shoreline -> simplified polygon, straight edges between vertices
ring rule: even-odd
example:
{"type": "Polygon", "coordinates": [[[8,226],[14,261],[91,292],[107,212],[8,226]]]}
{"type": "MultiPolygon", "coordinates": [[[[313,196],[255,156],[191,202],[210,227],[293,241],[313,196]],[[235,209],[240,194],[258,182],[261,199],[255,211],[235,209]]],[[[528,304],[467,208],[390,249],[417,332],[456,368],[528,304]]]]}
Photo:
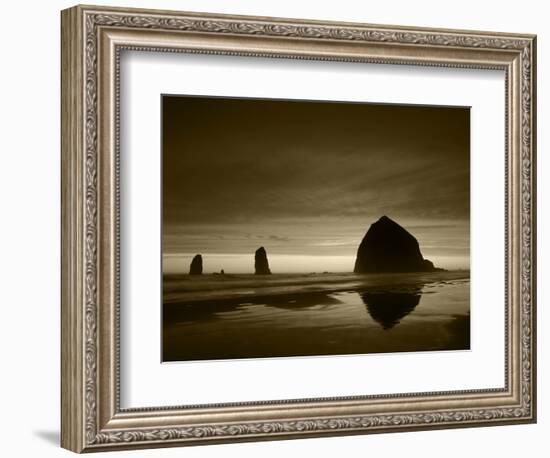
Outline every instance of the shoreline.
{"type": "Polygon", "coordinates": [[[333,293],[347,291],[375,289],[394,289],[420,288],[428,284],[470,279],[470,271],[448,271],[405,273],[361,274],[346,273],[306,274],[275,274],[263,276],[258,276],[251,274],[207,274],[199,276],[183,275],[167,276],[163,277],[163,306],[185,305],[194,302],[206,303],[211,301],[252,299],[259,300],[264,297],[317,293],[333,293]]]}

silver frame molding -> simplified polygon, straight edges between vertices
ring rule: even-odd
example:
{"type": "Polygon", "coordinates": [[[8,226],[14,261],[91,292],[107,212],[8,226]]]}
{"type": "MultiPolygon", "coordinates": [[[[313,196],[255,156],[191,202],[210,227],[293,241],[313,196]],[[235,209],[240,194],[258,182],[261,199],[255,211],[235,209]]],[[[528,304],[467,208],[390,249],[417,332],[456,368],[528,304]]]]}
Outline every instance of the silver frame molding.
{"type": "Polygon", "coordinates": [[[535,231],[535,113],[536,37],[532,35],[374,25],[87,6],[78,6],[62,11],[62,349],[62,406],[61,446],[76,452],[262,440],[536,422],[535,231]],[[281,58],[504,70],[506,77],[506,185],[505,195],[506,271],[505,388],[451,392],[415,393],[192,406],[176,406],[141,409],[121,409],[119,401],[118,292],[119,58],[124,49],[160,52],[200,53],[281,58]]]}

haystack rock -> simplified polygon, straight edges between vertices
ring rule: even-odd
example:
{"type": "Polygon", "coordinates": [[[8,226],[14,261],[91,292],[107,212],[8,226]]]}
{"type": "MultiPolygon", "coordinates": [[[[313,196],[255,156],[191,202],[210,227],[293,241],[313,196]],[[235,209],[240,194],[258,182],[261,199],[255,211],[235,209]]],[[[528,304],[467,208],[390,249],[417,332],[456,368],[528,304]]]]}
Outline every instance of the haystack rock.
{"type": "Polygon", "coordinates": [[[418,242],[414,236],[396,222],[386,216],[382,216],[379,220],[371,225],[359,246],[355,264],[354,273],[412,272],[427,272],[441,270],[434,267],[432,262],[423,258],[418,242]]]}
{"type": "Polygon", "coordinates": [[[267,275],[271,274],[269,267],[266,250],[261,246],[255,253],[255,275],[267,275]]]}
{"type": "Polygon", "coordinates": [[[200,254],[196,254],[191,262],[189,274],[192,275],[201,275],[203,271],[203,264],[202,257],[200,254]]]}

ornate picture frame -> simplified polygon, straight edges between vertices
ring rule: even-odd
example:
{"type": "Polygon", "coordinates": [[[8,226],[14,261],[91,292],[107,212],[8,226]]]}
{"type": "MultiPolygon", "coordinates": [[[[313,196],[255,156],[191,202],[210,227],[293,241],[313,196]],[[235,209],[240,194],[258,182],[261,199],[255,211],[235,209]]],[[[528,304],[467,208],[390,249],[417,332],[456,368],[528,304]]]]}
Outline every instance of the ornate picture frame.
{"type": "Polygon", "coordinates": [[[64,448],[77,452],[262,440],[536,422],[536,297],[535,186],[536,36],[530,35],[358,24],[86,6],[76,6],[62,12],[62,372],[62,410],[61,441],[64,448]],[[498,389],[396,394],[376,396],[347,396],[331,398],[132,409],[120,408],[119,299],[119,127],[120,55],[123,50],[206,54],[501,70],[505,72],[506,128],[506,207],[505,236],[506,271],[505,388],[498,389]]]}

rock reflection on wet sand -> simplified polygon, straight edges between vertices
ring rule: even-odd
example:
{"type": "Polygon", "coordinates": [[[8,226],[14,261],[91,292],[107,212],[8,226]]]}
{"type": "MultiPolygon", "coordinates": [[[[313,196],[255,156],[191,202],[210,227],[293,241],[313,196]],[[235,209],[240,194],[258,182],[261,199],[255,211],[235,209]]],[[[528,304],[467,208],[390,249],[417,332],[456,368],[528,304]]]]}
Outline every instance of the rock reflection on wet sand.
{"type": "Polygon", "coordinates": [[[386,330],[393,328],[403,318],[413,311],[419,303],[422,294],[420,289],[410,292],[370,292],[366,291],[359,293],[371,317],[386,330]]]}
{"type": "Polygon", "coordinates": [[[261,288],[246,283],[241,277],[242,288],[224,295],[217,289],[213,295],[206,291],[202,300],[195,284],[192,289],[193,297],[188,301],[165,302],[163,309],[163,361],[174,361],[352,354],[446,350],[466,350],[470,348],[469,277],[467,273],[446,273],[382,277],[347,277],[341,281],[328,282],[332,288],[320,288],[306,285],[300,288],[286,286],[275,291],[271,284],[261,288]]]}

